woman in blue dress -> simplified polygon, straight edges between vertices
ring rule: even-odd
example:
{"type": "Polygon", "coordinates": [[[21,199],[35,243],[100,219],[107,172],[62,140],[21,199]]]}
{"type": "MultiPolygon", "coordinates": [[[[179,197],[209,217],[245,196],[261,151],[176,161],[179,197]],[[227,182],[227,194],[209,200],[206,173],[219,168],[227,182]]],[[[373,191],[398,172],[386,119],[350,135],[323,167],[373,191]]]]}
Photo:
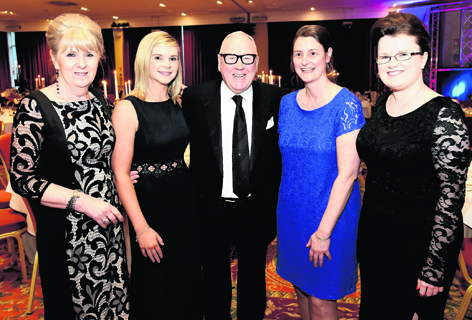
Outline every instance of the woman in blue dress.
{"type": "Polygon", "coordinates": [[[360,101],[346,89],[331,82],[327,75],[332,69],[332,50],[329,32],[323,26],[307,25],[298,30],[294,40],[292,67],[298,76],[305,84],[305,88],[284,97],[281,102],[279,128],[280,137],[279,141],[283,162],[283,168],[278,207],[278,274],[294,285],[302,319],[338,319],[337,300],[355,291],[357,279],[356,242],[358,221],[361,204],[361,198],[357,180],[360,162],[355,145],[358,132],[365,122],[360,101]]]}

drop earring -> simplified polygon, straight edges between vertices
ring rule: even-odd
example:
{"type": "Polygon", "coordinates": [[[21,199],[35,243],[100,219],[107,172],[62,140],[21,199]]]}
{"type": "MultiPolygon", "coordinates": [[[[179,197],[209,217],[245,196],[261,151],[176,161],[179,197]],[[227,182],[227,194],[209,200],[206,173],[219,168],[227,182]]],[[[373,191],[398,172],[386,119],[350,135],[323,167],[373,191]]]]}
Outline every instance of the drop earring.
{"type": "Polygon", "coordinates": [[[60,92],[59,91],[58,75],[58,71],[57,68],[55,72],[56,76],[56,82],[55,80],[57,93],[59,95],[60,92]]]}

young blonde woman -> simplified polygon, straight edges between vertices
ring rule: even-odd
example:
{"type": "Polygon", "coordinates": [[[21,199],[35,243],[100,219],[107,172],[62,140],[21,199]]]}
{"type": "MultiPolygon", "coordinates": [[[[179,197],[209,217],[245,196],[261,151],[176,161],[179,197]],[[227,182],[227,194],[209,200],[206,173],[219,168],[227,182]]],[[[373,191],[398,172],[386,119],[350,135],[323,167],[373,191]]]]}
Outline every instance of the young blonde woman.
{"type": "Polygon", "coordinates": [[[178,100],[182,84],[182,69],[180,59],[180,49],[176,40],[166,32],[158,31],[145,36],[138,47],[135,64],[136,86],[132,93],[116,106],[112,118],[116,130],[117,140],[112,160],[119,196],[132,224],[130,230],[132,257],[130,294],[131,304],[131,317],[135,319],[201,319],[199,297],[200,275],[199,247],[196,209],[192,183],[187,167],[183,159],[185,149],[189,141],[189,130],[184,119],[178,100]],[[134,186],[129,174],[131,170],[138,172],[139,178],[134,186]]]}

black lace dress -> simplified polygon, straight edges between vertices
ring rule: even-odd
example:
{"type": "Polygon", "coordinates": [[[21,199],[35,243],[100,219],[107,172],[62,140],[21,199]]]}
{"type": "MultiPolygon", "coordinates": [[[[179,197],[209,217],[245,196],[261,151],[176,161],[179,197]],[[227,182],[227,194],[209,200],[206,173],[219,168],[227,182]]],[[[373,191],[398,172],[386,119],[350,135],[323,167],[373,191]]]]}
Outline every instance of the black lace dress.
{"type": "MultiPolygon", "coordinates": [[[[85,214],[75,211],[71,212],[38,205],[34,213],[37,223],[37,243],[41,284],[43,293],[46,319],[128,319],[129,310],[128,293],[128,278],[126,265],[124,235],[121,222],[115,226],[111,223],[105,230],[85,214]]],[[[65,103],[51,102],[53,110],[39,104],[36,100],[26,97],[22,101],[15,118],[12,134],[11,167],[11,187],[17,192],[37,204],[52,181],[45,178],[41,173],[46,158],[59,159],[60,148],[55,149],[56,155],[44,155],[44,146],[50,142],[51,131],[55,134],[58,130],[49,125],[49,117],[58,117],[58,124],[62,123],[67,143],[65,158],[71,160],[73,172],[66,172],[64,163],[55,162],[53,172],[45,172],[53,181],[60,174],[84,193],[111,203],[117,207],[118,199],[111,168],[111,156],[113,151],[115,136],[111,121],[105,114],[102,106],[97,98],[79,102],[65,103]]]]}
{"type": "Polygon", "coordinates": [[[442,319],[447,296],[455,271],[457,259],[463,236],[462,208],[465,195],[465,184],[469,159],[469,138],[463,112],[457,104],[444,97],[436,97],[410,113],[396,117],[390,117],[386,111],[386,104],[389,94],[385,94],[379,100],[373,111],[371,119],[360,131],[357,141],[357,149],[360,157],[366,164],[368,170],[358,233],[358,258],[361,274],[361,297],[360,320],[377,319],[382,313],[382,319],[411,320],[414,313],[427,320],[442,319]],[[418,279],[435,286],[443,286],[445,291],[433,297],[421,298],[416,290],[418,279]],[[399,301],[398,307],[390,308],[393,300],[399,301]]]}
{"type": "Polygon", "coordinates": [[[140,177],[135,185],[135,189],[139,205],[148,224],[162,237],[164,243],[162,247],[163,257],[160,263],[154,263],[148,258],[144,257],[137,242],[134,228],[130,226],[132,257],[130,297],[131,299],[131,318],[136,320],[147,319],[201,319],[200,301],[201,295],[200,289],[201,273],[196,202],[192,181],[187,167],[183,159],[184,152],[189,142],[189,131],[179,105],[169,100],[162,102],[146,102],[130,95],[126,99],[132,102],[137,114],[139,125],[135,134],[134,153],[132,163],[132,170],[137,170],[140,177]]]}

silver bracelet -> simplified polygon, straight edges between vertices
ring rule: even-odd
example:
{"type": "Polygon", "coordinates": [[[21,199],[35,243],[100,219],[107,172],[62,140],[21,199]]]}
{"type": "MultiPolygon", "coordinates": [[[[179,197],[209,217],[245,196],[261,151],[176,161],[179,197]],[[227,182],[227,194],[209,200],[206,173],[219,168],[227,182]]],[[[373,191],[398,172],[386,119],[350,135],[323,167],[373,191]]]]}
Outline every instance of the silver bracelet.
{"type": "Polygon", "coordinates": [[[315,234],[316,238],[320,240],[321,241],[325,241],[330,239],[331,238],[331,234],[330,236],[326,238],[322,238],[317,235],[317,232],[315,232],[315,234]]]}
{"type": "Polygon", "coordinates": [[[149,225],[147,225],[140,233],[136,235],[136,237],[135,241],[138,242],[138,237],[146,231],[149,227],[149,225]]]}

